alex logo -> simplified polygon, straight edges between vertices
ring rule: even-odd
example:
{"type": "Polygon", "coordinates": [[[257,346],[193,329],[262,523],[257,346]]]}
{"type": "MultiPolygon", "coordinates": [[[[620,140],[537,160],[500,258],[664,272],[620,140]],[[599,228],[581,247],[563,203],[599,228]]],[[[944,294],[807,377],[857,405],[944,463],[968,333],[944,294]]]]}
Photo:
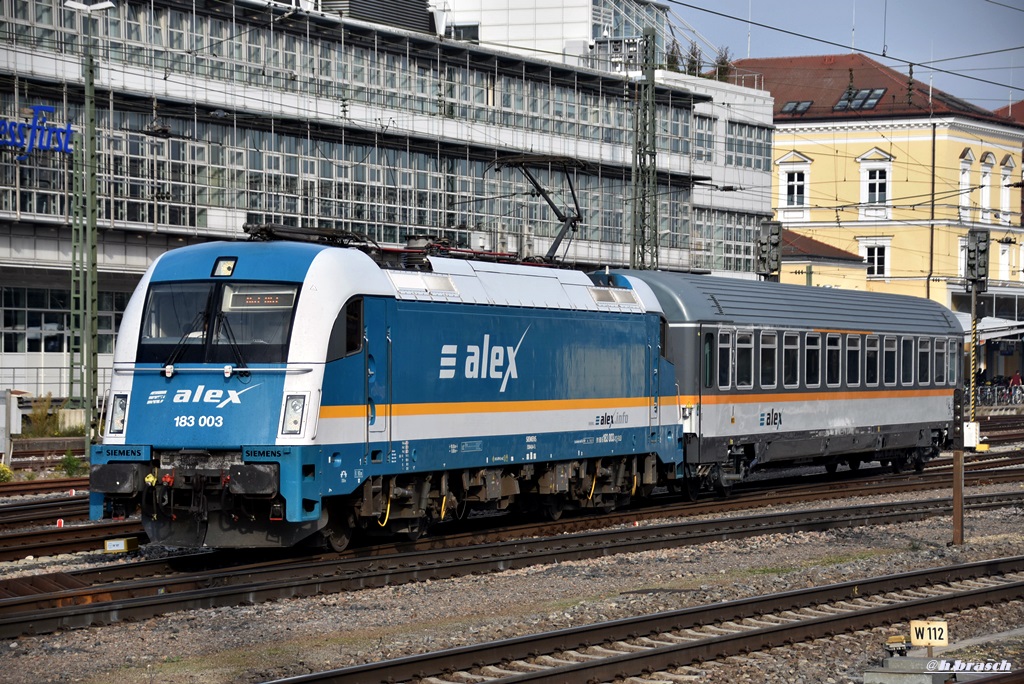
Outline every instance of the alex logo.
{"type": "MultiPolygon", "coordinates": [[[[172,403],[195,403],[216,404],[216,408],[222,408],[228,404],[241,404],[241,395],[261,385],[255,385],[240,391],[232,390],[206,389],[205,385],[199,385],[195,390],[189,389],[180,389],[175,392],[172,398],[172,403]]],[[[167,396],[167,390],[155,390],[149,393],[146,404],[162,404],[167,396]]]]}
{"type": "MultiPolygon", "coordinates": [[[[501,379],[500,392],[505,392],[509,379],[518,379],[516,360],[519,349],[529,329],[528,327],[514,347],[492,344],[490,334],[484,334],[482,345],[466,345],[461,354],[463,359],[462,376],[467,379],[501,379]]],[[[459,344],[444,344],[441,350],[439,379],[453,379],[459,367],[460,353],[459,344]]]]}
{"type": "Polygon", "coordinates": [[[776,411],[773,409],[759,414],[759,425],[762,427],[781,427],[782,423],[782,416],[781,412],[776,411]]]}

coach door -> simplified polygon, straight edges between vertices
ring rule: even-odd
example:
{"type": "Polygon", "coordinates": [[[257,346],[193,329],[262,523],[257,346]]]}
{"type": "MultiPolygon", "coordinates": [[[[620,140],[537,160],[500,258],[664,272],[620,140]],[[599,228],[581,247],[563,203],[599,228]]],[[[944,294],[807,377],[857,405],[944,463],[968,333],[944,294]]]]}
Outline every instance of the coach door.
{"type": "Polygon", "coordinates": [[[659,440],[660,412],[660,379],[659,375],[660,359],[660,353],[659,348],[648,345],[647,350],[648,360],[647,367],[649,372],[648,402],[649,442],[654,443],[659,440]]]}
{"type": "Polygon", "coordinates": [[[386,300],[365,299],[365,353],[366,448],[370,463],[382,463],[387,460],[391,450],[391,422],[392,386],[391,379],[392,357],[391,331],[388,322],[386,300]]]}

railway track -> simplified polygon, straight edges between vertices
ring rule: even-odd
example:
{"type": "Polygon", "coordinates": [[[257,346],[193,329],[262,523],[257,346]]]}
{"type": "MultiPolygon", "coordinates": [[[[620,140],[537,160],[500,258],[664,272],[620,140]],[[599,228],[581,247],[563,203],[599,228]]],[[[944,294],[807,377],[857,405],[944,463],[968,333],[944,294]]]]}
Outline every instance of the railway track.
{"type": "MultiPolygon", "coordinates": [[[[657,518],[718,514],[755,507],[810,502],[832,499],[932,490],[951,486],[950,473],[938,460],[923,474],[894,475],[881,468],[859,472],[855,480],[843,475],[802,476],[778,480],[776,486],[766,489],[764,481],[734,488],[735,495],[723,500],[718,499],[684,504],[670,497],[649,506],[600,516],[568,518],[553,524],[541,533],[552,534],[583,531],[618,524],[627,524],[657,518]]],[[[83,496],[43,500],[25,505],[0,505],[0,562],[16,560],[31,555],[38,557],[101,548],[105,540],[120,536],[137,536],[142,543],[146,538],[140,523],[128,520],[115,524],[106,523],[83,525],[70,534],[67,528],[57,528],[53,525],[58,518],[68,522],[88,520],[88,500],[83,496]],[[14,528],[31,526],[37,529],[17,533],[14,528]]],[[[970,486],[1024,481],[1024,470],[1002,469],[1010,463],[1005,459],[986,455],[982,460],[967,465],[966,482],[970,486]]],[[[496,528],[492,540],[508,533],[521,534],[521,525],[518,529],[496,528]]],[[[446,539],[459,538],[449,534],[446,539]]]]}
{"type": "Polygon", "coordinates": [[[0,546],[0,562],[17,560],[30,557],[43,557],[85,551],[96,551],[102,548],[107,540],[129,537],[135,537],[140,544],[147,543],[148,539],[137,520],[117,522],[105,522],[79,526],[53,527],[42,529],[26,530],[3,534],[0,538],[3,542],[0,546]]]}
{"type": "Polygon", "coordinates": [[[1024,556],[898,574],[606,622],[289,678],[278,682],[301,683],[361,684],[429,681],[434,684],[487,680],[493,684],[621,681],[632,676],[658,680],[659,671],[677,671],[660,679],[674,681],[686,676],[688,665],[813,639],[1024,598],[1024,556]]]}
{"type": "Polygon", "coordinates": [[[87,490],[89,485],[89,477],[81,477],[77,478],[70,478],[23,480],[0,483],[0,498],[67,492],[73,490],[87,490]]]}
{"type": "MultiPolygon", "coordinates": [[[[9,580],[0,585],[0,639],[98,625],[124,620],[139,620],[178,610],[220,607],[491,572],[540,564],[653,550],[761,535],[901,522],[949,514],[952,506],[945,499],[802,511],[796,513],[762,514],[709,521],[692,521],[506,541],[468,546],[386,553],[379,547],[369,551],[258,563],[171,574],[174,561],[162,561],[9,580]]],[[[1022,505],[1024,493],[967,497],[971,510],[1022,505]]],[[[220,564],[224,558],[198,556],[177,562],[220,564]]]]}

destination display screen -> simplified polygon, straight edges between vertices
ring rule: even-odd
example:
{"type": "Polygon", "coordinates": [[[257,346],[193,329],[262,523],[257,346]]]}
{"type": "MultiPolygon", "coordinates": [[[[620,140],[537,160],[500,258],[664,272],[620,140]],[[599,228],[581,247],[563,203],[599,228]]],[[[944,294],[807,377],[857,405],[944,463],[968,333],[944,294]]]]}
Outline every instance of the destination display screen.
{"type": "Polygon", "coordinates": [[[268,290],[264,289],[237,288],[229,291],[227,311],[234,311],[258,309],[289,309],[293,306],[295,299],[295,291],[291,289],[268,290]]]}

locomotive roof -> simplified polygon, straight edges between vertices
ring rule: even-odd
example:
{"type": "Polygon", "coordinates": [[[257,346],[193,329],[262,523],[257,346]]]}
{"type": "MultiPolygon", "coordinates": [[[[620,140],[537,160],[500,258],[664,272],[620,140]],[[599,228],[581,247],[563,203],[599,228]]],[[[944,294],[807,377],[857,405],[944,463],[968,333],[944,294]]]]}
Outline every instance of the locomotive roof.
{"type": "Polygon", "coordinates": [[[910,332],[927,335],[961,335],[963,331],[954,314],[944,306],[928,299],[902,295],[814,287],[682,273],[626,270],[614,273],[631,276],[648,284],[661,304],[669,323],[705,322],[724,323],[754,327],[767,326],[787,328],[853,330],[876,332],[910,332]]]}

